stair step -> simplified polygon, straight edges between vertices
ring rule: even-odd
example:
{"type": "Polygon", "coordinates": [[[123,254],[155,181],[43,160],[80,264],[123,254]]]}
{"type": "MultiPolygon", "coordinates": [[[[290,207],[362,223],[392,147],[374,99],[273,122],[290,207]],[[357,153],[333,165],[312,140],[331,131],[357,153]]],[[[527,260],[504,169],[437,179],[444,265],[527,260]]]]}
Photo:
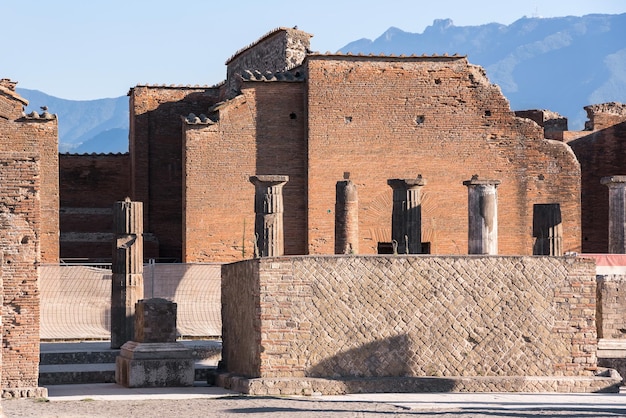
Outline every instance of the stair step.
{"type": "MultiPolygon", "coordinates": [[[[96,363],[94,364],[74,364],[52,365],[41,365],[39,369],[39,384],[43,386],[51,385],[72,384],[101,383],[115,383],[115,363],[96,363]]],[[[206,382],[210,372],[217,368],[202,361],[196,363],[194,367],[195,381],[199,381],[206,382]]]]}

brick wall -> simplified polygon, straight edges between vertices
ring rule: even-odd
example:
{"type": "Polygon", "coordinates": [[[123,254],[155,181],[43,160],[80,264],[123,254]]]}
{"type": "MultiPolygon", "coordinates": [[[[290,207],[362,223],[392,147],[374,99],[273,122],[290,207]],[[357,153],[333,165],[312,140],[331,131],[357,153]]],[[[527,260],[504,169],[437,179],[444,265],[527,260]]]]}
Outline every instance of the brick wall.
{"type": "Polygon", "coordinates": [[[155,234],[160,244],[160,257],[169,258],[180,261],[182,256],[182,142],[181,117],[193,113],[198,114],[207,113],[208,107],[219,100],[219,89],[183,87],[161,87],[137,86],[130,91],[130,142],[129,146],[131,162],[131,200],[144,202],[144,231],[155,234]]]}
{"type": "Polygon", "coordinates": [[[58,262],[59,252],[59,191],[58,146],[58,125],[56,116],[52,115],[45,117],[38,116],[28,117],[23,117],[23,105],[28,102],[19,97],[15,92],[0,86],[0,100],[2,104],[0,112],[0,149],[7,151],[13,150],[40,154],[40,165],[41,187],[40,196],[42,204],[42,215],[40,236],[41,254],[42,262],[58,262]]]}
{"type": "Polygon", "coordinates": [[[584,136],[568,142],[580,162],[582,174],[582,200],[581,205],[582,215],[582,251],[588,253],[606,253],[608,249],[608,188],[600,183],[601,177],[626,174],[626,119],[626,104],[620,107],[604,105],[586,107],[589,119],[588,126],[591,130],[584,136]]]}
{"type": "Polygon", "coordinates": [[[334,257],[307,256],[248,260],[222,266],[223,358],[228,372],[249,377],[327,377],[440,376],[588,376],[596,365],[595,264],[587,259],[535,257],[338,256],[334,257]]]}
{"type": "Polygon", "coordinates": [[[597,277],[597,308],[598,338],[609,339],[626,339],[626,276],[622,275],[601,275],[597,277]]]}
{"type": "MultiPolygon", "coordinates": [[[[112,232],[112,207],[115,202],[123,200],[130,195],[130,155],[126,154],[63,154],[59,155],[60,191],[60,255],[62,259],[77,258],[85,258],[93,260],[107,260],[111,258],[112,232]]],[[[158,249],[154,252],[158,255],[158,249]]]]}
{"type": "Polygon", "coordinates": [[[39,156],[31,153],[17,152],[0,152],[0,247],[3,251],[4,259],[2,266],[3,292],[2,329],[2,389],[37,387],[38,380],[40,309],[37,265],[42,260],[39,253],[40,241],[39,231],[42,223],[40,208],[40,179],[42,180],[39,156]]]}
{"type": "Polygon", "coordinates": [[[311,55],[305,63],[308,80],[307,112],[308,144],[308,253],[333,253],[335,183],[348,171],[358,188],[359,204],[360,253],[375,253],[378,241],[390,241],[392,191],[385,181],[391,178],[413,178],[421,173],[428,183],[423,189],[422,220],[422,241],[431,243],[431,252],[435,254],[467,254],[467,189],[461,183],[477,173],[480,178],[502,180],[498,190],[499,254],[532,254],[532,216],[534,203],[560,203],[563,216],[564,251],[580,251],[580,168],[572,152],[562,143],[544,140],[541,128],[531,121],[515,117],[498,87],[490,84],[479,67],[472,66],[462,57],[406,58],[311,55]]]}
{"type": "Polygon", "coordinates": [[[285,254],[302,254],[306,252],[306,193],[306,161],[304,95],[305,84],[300,82],[250,82],[243,85],[242,95],[219,108],[219,120],[217,124],[201,125],[189,124],[185,126],[184,175],[184,262],[231,261],[252,256],[254,243],[254,187],[249,180],[250,176],[260,174],[289,175],[289,180],[283,190],[285,212],[284,216],[285,254]]]}

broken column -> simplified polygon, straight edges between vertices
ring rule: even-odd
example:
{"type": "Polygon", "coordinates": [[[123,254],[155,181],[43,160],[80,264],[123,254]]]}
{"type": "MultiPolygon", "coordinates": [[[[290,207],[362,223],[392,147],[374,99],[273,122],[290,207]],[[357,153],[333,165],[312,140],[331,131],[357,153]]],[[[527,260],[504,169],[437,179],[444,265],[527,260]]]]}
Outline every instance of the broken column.
{"type": "Polygon", "coordinates": [[[497,210],[497,187],[501,182],[498,180],[480,180],[476,174],[469,180],[462,183],[468,187],[468,254],[475,254],[497,255],[498,251],[497,210]]]}
{"type": "Polygon", "coordinates": [[[250,177],[250,181],[255,185],[255,235],[256,239],[255,252],[255,257],[266,257],[279,256],[284,254],[283,207],[283,198],[282,191],[283,187],[289,180],[289,176],[277,175],[258,175],[250,177]]]}
{"type": "Polygon", "coordinates": [[[335,222],[335,254],[357,254],[359,249],[358,246],[359,239],[358,218],[358,200],[357,187],[349,178],[349,174],[344,176],[347,179],[337,182],[336,187],[335,222]]]}
{"type": "Polygon", "coordinates": [[[113,210],[113,218],[115,237],[113,247],[112,273],[111,312],[111,348],[119,348],[126,342],[133,338],[135,305],[143,296],[143,207],[141,202],[133,202],[127,197],[125,201],[115,202],[113,210]]]}
{"type": "Polygon", "coordinates": [[[562,240],[563,242],[562,221],[560,204],[555,203],[549,204],[535,204],[533,207],[533,236],[535,240],[533,248],[533,255],[542,255],[559,256],[563,255],[562,240]]]}
{"type": "Polygon", "coordinates": [[[129,388],[146,387],[171,387],[192,386],[194,381],[194,362],[191,351],[181,343],[176,341],[177,335],[176,326],[177,304],[168,300],[159,298],[154,298],[140,301],[136,304],[135,324],[135,331],[133,340],[125,343],[121,348],[120,355],[116,357],[116,364],[115,375],[116,383],[129,388]]]}
{"type": "Polygon", "coordinates": [[[626,254],[626,176],[618,176],[603,177],[600,182],[609,188],[609,219],[608,242],[608,252],[612,254],[626,254]]]}
{"type": "Polygon", "coordinates": [[[392,226],[392,239],[397,245],[397,254],[419,254],[422,252],[421,245],[421,189],[426,183],[422,176],[418,174],[417,178],[411,179],[388,179],[387,184],[392,187],[393,191],[392,226]]]}

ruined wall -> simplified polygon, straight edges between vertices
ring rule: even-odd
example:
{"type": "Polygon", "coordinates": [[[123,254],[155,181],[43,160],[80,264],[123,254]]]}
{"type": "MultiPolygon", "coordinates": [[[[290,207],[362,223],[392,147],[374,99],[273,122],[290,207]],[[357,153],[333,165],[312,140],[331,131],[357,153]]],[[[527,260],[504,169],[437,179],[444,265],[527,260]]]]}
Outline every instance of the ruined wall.
{"type": "Polygon", "coordinates": [[[596,364],[595,265],[591,259],[536,257],[341,256],[329,257],[315,256],[256,259],[222,266],[223,358],[228,372],[249,377],[320,377],[449,376],[565,376],[588,375],[596,364]]]}
{"type": "Polygon", "coordinates": [[[130,154],[63,154],[59,155],[60,197],[60,257],[66,260],[72,258],[84,258],[94,260],[107,260],[111,258],[112,206],[117,201],[121,201],[130,194],[130,154]]]}
{"type": "Polygon", "coordinates": [[[254,249],[254,187],[249,180],[250,176],[261,174],[288,175],[290,179],[283,189],[285,211],[284,216],[285,254],[303,254],[306,250],[306,212],[305,143],[304,82],[261,82],[250,81],[244,85],[241,95],[219,107],[219,121],[214,124],[199,124],[189,123],[185,124],[184,175],[184,262],[231,261],[252,257],[254,249]]]}
{"type": "Polygon", "coordinates": [[[59,252],[59,191],[58,158],[58,123],[55,115],[45,112],[23,116],[23,106],[29,103],[15,92],[15,83],[3,79],[0,83],[0,149],[7,151],[11,150],[15,151],[35,153],[40,156],[41,191],[40,192],[42,217],[40,228],[41,261],[46,262],[58,262],[59,252]]]}
{"type": "Polygon", "coordinates": [[[277,28],[264,36],[256,42],[234,54],[226,63],[227,67],[226,94],[228,98],[232,98],[240,91],[241,81],[235,74],[240,75],[248,70],[263,73],[272,73],[284,71],[294,68],[302,63],[309,49],[311,34],[292,28],[277,28]]]}
{"type": "Polygon", "coordinates": [[[40,190],[42,177],[39,156],[33,153],[1,151],[0,156],[0,245],[4,258],[2,268],[3,290],[2,329],[2,370],[1,383],[4,390],[19,388],[30,390],[37,387],[38,379],[40,314],[38,276],[38,263],[42,260],[39,253],[42,218],[40,207],[40,190]]]}
{"type": "Polygon", "coordinates": [[[542,129],[530,121],[515,117],[498,87],[490,84],[480,68],[469,65],[464,57],[423,57],[408,58],[311,55],[305,64],[308,81],[308,216],[309,254],[333,253],[335,183],[348,171],[359,192],[359,209],[360,253],[375,253],[378,241],[390,241],[392,192],[386,181],[391,178],[414,178],[420,173],[428,183],[423,187],[422,214],[422,241],[430,242],[432,254],[467,254],[467,189],[461,183],[477,173],[480,178],[502,180],[498,190],[499,254],[533,254],[532,216],[534,203],[560,203],[563,216],[564,251],[580,251],[580,168],[571,150],[564,144],[543,139],[542,129]]]}
{"type": "Polygon", "coordinates": [[[160,244],[159,257],[180,261],[182,256],[182,160],[182,138],[181,117],[193,113],[197,114],[206,113],[209,106],[217,102],[219,95],[218,89],[183,87],[160,87],[138,86],[130,90],[130,136],[131,176],[131,200],[144,202],[144,230],[155,235],[160,244]]]}
{"type": "Polygon", "coordinates": [[[579,161],[581,166],[582,196],[581,202],[582,216],[582,251],[588,253],[606,253],[608,249],[608,188],[600,183],[602,177],[626,174],[626,109],[626,105],[615,103],[609,103],[585,107],[589,120],[586,127],[591,131],[578,139],[568,142],[579,161]]]}
{"type": "Polygon", "coordinates": [[[597,275],[597,310],[598,338],[609,339],[626,339],[626,275],[597,275]]]}

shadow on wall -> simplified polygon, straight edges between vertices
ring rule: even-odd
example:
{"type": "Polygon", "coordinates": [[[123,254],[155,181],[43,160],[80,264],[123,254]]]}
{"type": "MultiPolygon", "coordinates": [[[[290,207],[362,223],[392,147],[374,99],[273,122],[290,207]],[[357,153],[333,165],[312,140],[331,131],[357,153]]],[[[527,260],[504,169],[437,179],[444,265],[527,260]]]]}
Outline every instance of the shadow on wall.
{"type": "Polygon", "coordinates": [[[436,374],[433,369],[433,377],[423,376],[419,377],[411,376],[413,367],[409,364],[417,357],[414,352],[415,347],[408,333],[375,341],[328,358],[314,365],[307,370],[307,376],[330,379],[341,379],[350,393],[355,393],[363,391],[380,391],[380,381],[389,378],[389,391],[400,392],[449,392],[454,390],[458,383],[453,379],[439,377],[433,378],[436,374]],[[368,387],[372,382],[368,379],[362,380],[358,378],[377,378],[373,380],[378,382],[378,389],[368,387]]]}

